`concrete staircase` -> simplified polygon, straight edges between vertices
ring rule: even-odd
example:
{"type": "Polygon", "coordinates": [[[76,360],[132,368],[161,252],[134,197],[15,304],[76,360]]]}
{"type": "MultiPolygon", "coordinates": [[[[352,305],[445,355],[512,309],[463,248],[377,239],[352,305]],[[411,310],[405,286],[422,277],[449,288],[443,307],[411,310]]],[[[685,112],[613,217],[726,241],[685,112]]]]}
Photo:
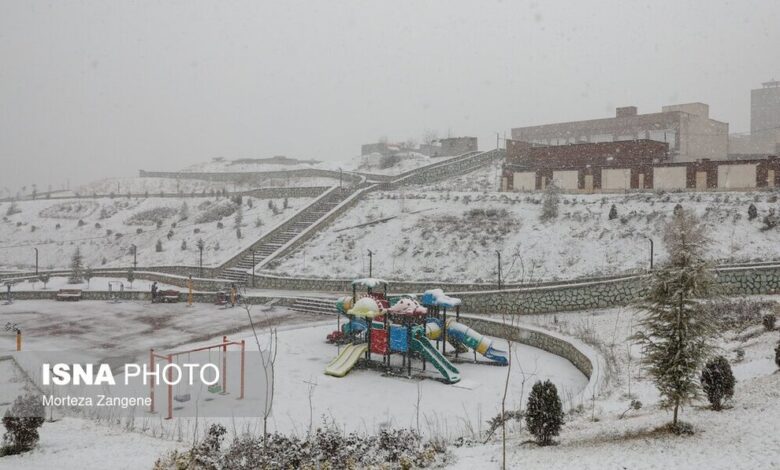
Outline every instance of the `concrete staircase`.
{"type": "Polygon", "coordinates": [[[298,312],[325,315],[337,315],[338,313],[335,304],[335,298],[334,300],[319,298],[308,298],[303,297],[297,298],[289,309],[298,312]]]}
{"type": "Polygon", "coordinates": [[[330,212],[354,192],[355,188],[333,188],[330,192],[263,237],[249,248],[223,266],[219,273],[220,278],[227,279],[242,284],[246,284],[249,276],[248,271],[268,257],[294,238],[305,231],[321,218],[330,212]]]}

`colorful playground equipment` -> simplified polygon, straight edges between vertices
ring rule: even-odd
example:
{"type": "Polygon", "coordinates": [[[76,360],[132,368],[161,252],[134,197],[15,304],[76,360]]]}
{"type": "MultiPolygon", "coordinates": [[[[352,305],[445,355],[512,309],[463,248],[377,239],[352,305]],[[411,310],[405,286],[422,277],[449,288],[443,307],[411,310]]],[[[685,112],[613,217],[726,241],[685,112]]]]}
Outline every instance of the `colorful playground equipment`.
{"type": "Polygon", "coordinates": [[[460,379],[460,372],[447,357],[447,344],[451,345],[456,358],[470,348],[497,364],[504,365],[508,363],[506,353],[495,347],[493,341],[470,328],[458,322],[460,300],[446,295],[439,289],[426,291],[422,298],[422,305],[412,296],[387,297],[387,281],[373,278],[353,280],[353,296],[340,298],[336,304],[339,313],[338,330],[328,335],[328,341],[346,345],[325,369],[325,374],[343,378],[362,358],[366,365],[380,366],[387,373],[399,372],[398,368],[392,365],[391,356],[395,354],[401,355],[400,373],[411,376],[413,358],[422,359],[422,371],[426,370],[426,364],[432,365],[442,376],[445,383],[457,383],[460,379]],[[456,318],[447,318],[447,308],[455,310],[456,318]],[[366,293],[359,297],[357,291],[358,287],[366,288],[366,293]],[[381,356],[381,360],[372,361],[372,353],[381,356]],[[348,321],[341,325],[341,315],[348,317],[348,321]]]}

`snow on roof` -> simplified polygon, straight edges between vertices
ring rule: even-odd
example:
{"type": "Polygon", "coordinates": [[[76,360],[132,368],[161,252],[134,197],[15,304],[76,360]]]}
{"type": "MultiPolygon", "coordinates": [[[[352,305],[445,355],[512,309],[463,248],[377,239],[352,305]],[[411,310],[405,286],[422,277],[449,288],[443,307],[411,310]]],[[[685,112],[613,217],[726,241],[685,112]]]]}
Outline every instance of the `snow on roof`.
{"type": "Polygon", "coordinates": [[[352,282],[352,285],[360,285],[372,288],[382,285],[386,285],[389,283],[385,280],[376,278],[360,278],[362,279],[357,279],[352,282]]]}
{"type": "Polygon", "coordinates": [[[427,313],[427,309],[419,304],[416,300],[408,298],[403,298],[390,308],[389,311],[397,315],[422,315],[427,313]]]}
{"type": "Polygon", "coordinates": [[[454,307],[461,304],[461,300],[458,298],[452,297],[445,295],[442,289],[432,289],[424,292],[421,300],[424,305],[435,305],[445,307],[454,307]]]}

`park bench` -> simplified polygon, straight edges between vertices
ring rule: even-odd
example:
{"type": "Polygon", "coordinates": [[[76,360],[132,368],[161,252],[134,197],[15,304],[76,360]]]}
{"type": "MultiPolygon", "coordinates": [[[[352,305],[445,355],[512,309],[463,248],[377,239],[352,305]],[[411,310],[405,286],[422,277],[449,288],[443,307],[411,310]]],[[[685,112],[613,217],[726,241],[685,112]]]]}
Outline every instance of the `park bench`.
{"type": "Polygon", "coordinates": [[[175,290],[162,290],[157,293],[157,297],[152,302],[169,303],[174,303],[179,302],[180,298],[180,292],[175,290]]]}
{"type": "Polygon", "coordinates": [[[78,301],[82,299],[82,290],[78,289],[60,289],[56,295],[56,301],[78,301]]]}

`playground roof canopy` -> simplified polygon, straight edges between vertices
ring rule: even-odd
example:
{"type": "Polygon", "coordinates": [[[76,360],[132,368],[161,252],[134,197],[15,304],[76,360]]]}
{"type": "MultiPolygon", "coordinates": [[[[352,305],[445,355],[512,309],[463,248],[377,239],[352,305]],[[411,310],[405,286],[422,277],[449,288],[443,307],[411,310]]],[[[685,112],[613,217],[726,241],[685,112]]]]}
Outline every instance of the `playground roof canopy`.
{"type": "Polygon", "coordinates": [[[364,286],[370,288],[374,288],[378,286],[384,285],[388,285],[388,282],[386,280],[375,278],[363,278],[352,281],[352,286],[364,286]]]}

